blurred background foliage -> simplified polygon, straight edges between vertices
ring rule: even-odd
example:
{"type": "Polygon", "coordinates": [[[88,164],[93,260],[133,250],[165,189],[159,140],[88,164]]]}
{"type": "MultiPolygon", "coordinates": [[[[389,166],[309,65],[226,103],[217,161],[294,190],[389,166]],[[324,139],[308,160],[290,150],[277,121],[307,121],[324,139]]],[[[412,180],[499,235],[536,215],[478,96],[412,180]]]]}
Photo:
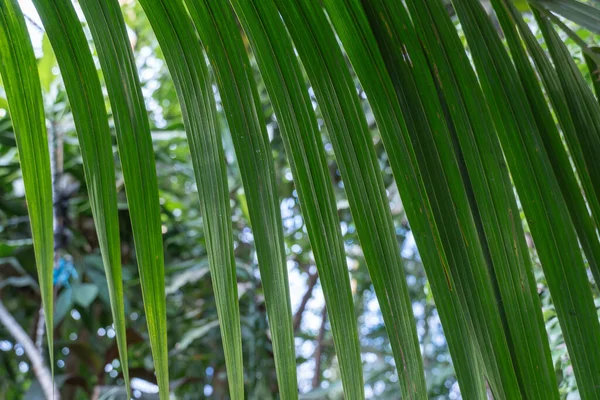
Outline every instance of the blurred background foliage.
{"type": "MultiPolygon", "coordinates": [[[[227,388],[224,361],[197,197],[191,161],[175,90],[152,30],[138,2],[122,1],[152,126],[159,187],[165,250],[171,389],[181,399],[226,398],[227,388]]],[[[59,194],[55,206],[63,218],[57,241],[60,258],[55,273],[55,314],[56,380],[65,399],[125,399],[105,279],[83,176],[83,169],[69,106],[52,50],[32,7],[21,0],[38,59],[59,194]]],[[[341,399],[342,392],[326,310],[291,174],[275,118],[258,72],[255,68],[273,152],[284,227],[293,308],[299,382],[303,399],[341,399]]],[[[40,322],[40,300],[17,152],[4,94],[0,91],[0,299],[40,349],[44,331],[40,322]]],[[[217,90],[213,84],[227,160],[244,350],[246,391],[251,399],[276,398],[276,379],[263,295],[245,198],[233,148],[217,90]]],[[[423,355],[430,398],[451,399],[460,397],[443,331],[415,244],[367,101],[357,82],[357,88],[373,133],[394,217],[423,355]]],[[[338,203],[358,321],[368,398],[398,398],[398,389],[394,361],[377,302],[363,258],[331,145],[325,135],[324,142],[338,203]]],[[[114,151],[119,195],[124,284],[133,393],[136,398],[157,398],[132,236],[115,141],[114,151]]],[[[0,325],[0,399],[41,398],[41,392],[22,347],[0,325]]],[[[577,399],[576,384],[553,305],[531,241],[529,240],[554,364],[563,398],[577,399]]],[[[566,34],[564,38],[585,77],[590,78],[581,50],[566,34]]],[[[600,43],[600,37],[569,24],[587,44],[600,43]]],[[[318,107],[311,88],[307,87],[318,115],[318,107]]],[[[596,304],[600,308],[600,297],[595,287],[596,304]]]]}

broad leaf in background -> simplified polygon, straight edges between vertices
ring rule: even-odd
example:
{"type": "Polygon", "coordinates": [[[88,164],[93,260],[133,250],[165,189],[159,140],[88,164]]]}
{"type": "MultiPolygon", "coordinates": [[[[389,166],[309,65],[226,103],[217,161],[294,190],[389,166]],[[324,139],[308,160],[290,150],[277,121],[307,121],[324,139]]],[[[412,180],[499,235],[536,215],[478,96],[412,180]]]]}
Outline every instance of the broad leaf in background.
{"type": "Polygon", "coordinates": [[[79,305],[84,308],[88,308],[96,298],[98,295],[98,288],[96,285],[89,283],[78,283],[72,286],[72,291],[73,301],[79,305]]]}
{"type": "Polygon", "coordinates": [[[44,92],[49,92],[51,84],[56,78],[52,70],[56,63],[56,59],[50,42],[48,37],[45,33],[42,40],[42,46],[43,56],[38,62],[38,69],[40,76],[40,81],[44,92]]]}
{"type": "Polygon", "coordinates": [[[73,308],[73,290],[71,286],[67,286],[60,293],[56,298],[54,318],[54,327],[61,323],[65,317],[73,308]]]}

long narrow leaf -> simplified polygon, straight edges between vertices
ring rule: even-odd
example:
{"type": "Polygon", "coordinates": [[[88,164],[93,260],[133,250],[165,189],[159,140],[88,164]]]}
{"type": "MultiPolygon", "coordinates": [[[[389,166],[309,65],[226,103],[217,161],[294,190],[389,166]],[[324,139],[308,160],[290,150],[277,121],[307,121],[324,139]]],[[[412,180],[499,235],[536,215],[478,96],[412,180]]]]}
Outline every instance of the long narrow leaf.
{"type": "MultiPolygon", "coordinates": [[[[596,62],[596,60],[591,57],[587,54],[584,54],[585,58],[591,77],[592,82],[595,92],[597,98],[600,103],[600,63],[596,62]]],[[[600,47],[593,47],[589,49],[600,57],[600,47]]]]}
{"type": "MultiPolygon", "coordinates": [[[[575,148],[577,140],[585,163],[584,171],[580,171],[580,175],[588,175],[595,190],[596,201],[600,201],[600,166],[598,162],[598,154],[600,154],[600,105],[594,96],[592,90],[584,79],[565,45],[553,28],[551,23],[534,9],[534,14],[542,32],[548,48],[554,62],[559,80],[573,120],[577,128],[575,137],[570,139],[575,148]]],[[[590,192],[587,197],[592,197],[590,192]]],[[[595,216],[600,220],[600,215],[595,216]]]]}
{"type": "MultiPolygon", "coordinates": [[[[596,194],[594,185],[586,166],[580,141],[578,139],[578,129],[586,129],[580,120],[571,113],[556,70],[550,61],[525,22],[514,7],[509,7],[508,9],[534,62],[556,114],[569,149],[571,158],[576,167],[581,184],[584,190],[585,196],[592,215],[592,229],[595,233],[595,226],[600,225],[600,202],[596,194]]],[[[584,249],[590,254],[587,242],[596,236],[582,232],[583,223],[591,224],[586,219],[587,209],[583,212],[578,212],[571,202],[569,206],[572,218],[577,228],[584,249]]],[[[561,150],[562,146],[562,139],[552,135],[541,135],[547,149],[554,148],[561,150]]],[[[566,201],[570,202],[579,195],[577,190],[566,189],[561,186],[566,201]]],[[[598,281],[599,270],[592,255],[590,262],[595,279],[598,281]]],[[[563,168],[559,166],[562,175],[571,168],[563,168]]],[[[553,158],[557,157],[560,152],[556,151],[553,158]]]]}
{"type": "MultiPolygon", "coordinates": [[[[193,24],[180,0],[141,0],[141,4],[157,37],[176,88],[183,115],[201,206],[209,263],[223,342],[230,394],[233,399],[244,399],[244,387],[240,320],[235,263],[233,251],[232,231],[225,162],[220,133],[216,121],[216,110],[212,90],[204,55],[193,24]]],[[[167,360],[165,350],[164,358],[160,360],[164,369],[161,397],[167,399],[168,382],[166,378],[167,360]]],[[[164,294],[154,293],[155,297],[164,294]]]]}
{"type": "MultiPolygon", "coordinates": [[[[158,190],[150,128],[132,51],[119,3],[115,0],[81,0],[80,4],[89,24],[105,79],[114,118],[121,161],[135,245],[136,256],[139,267],[147,321],[152,338],[160,338],[165,329],[165,303],[164,296],[151,296],[147,293],[164,293],[164,264],[158,190]]],[[[129,393],[129,380],[126,345],[125,321],[115,325],[125,381],[129,393]]],[[[166,344],[153,344],[155,348],[166,344]]]]}
{"type": "Polygon", "coordinates": [[[292,399],[298,396],[291,308],[280,208],[275,184],[274,165],[265,125],[262,120],[260,100],[248,58],[233,11],[226,1],[198,0],[186,0],[187,4],[213,68],[234,144],[247,200],[250,219],[257,250],[257,255],[265,297],[281,398],[292,399]]]}
{"type": "Polygon", "coordinates": [[[53,220],[51,175],[49,151],[45,122],[41,88],[36,61],[23,15],[16,0],[0,0],[0,69],[18,149],[32,235],[41,296],[44,312],[51,370],[54,371],[53,322],[53,220]]]}
{"type": "Polygon", "coordinates": [[[600,34],[600,9],[576,0],[530,0],[531,2],[558,14],[565,18],[570,20],[592,31],[600,34]]]}
{"type": "Polygon", "coordinates": [[[408,5],[425,41],[424,46],[434,67],[435,75],[450,105],[450,110],[474,190],[490,252],[511,342],[511,351],[524,392],[528,397],[546,399],[559,397],[548,341],[542,317],[540,304],[512,184],[505,166],[504,157],[493,126],[493,122],[480,87],[472,83],[477,80],[455,28],[441,2],[409,0],[408,5]]]}
{"type": "MultiPolygon", "coordinates": [[[[315,3],[277,0],[277,5],[295,43],[312,85],[329,133],[342,177],[360,242],[379,303],[394,355],[404,398],[427,398],[427,393],[423,371],[423,365],[410,301],[388,201],[372,139],[348,69],[335,37],[321,8],[315,3]]],[[[274,18],[276,12],[269,10],[274,18]]]]}
{"type": "Polygon", "coordinates": [[[300,69],[281,19],[270,11],[263,0],[231,0],[233,7],[250,39],[263,78],[273,105],[293,174],[323,290],[340,367],[345,394],[348,399],[360,399],[364,397],[362,370],[356,320],[354,313],[349,279],[334,195],[327,168],[323,146],[315,117],[300,69]]]}
{"type": "Polygon", "coordinates": [[[520,83],[516,72],[491,22],[480,4],[475,0],[455,0],[454,4],[466,34],[507,162],[535,242],[574,368],[582,398],[597,398],[600,390],[600,329],[590,287],[577,241],[577,237],[558,183],[545,150],[524,90],[520,83]]]}
{"type": "MultiPolygon", "coordinates": [[[[111,307],[116,331],[120,333],[119,343],[121,354],[125,355],[125,326],[118,213],[117,207],[115,173],[111,137],[105,105],[97,72],[81,24],[73,6],[69,0],[35,0],[34,4],[40,16],[57,59],[71,108],[78,136],[89,198],[108,284],[111,307]]],[[[124,357],[123,362],[128,363],[124,357]]]]}
{"type": "MultiPolygon", "coordinates": [[[[575,32],[560,18],[554,14],[543,7],[542,6],[532,7],[532,8],[549,19],[550,21],[558,27],[574,42],[581,47],[582,52],[589,57],[593,59],[598,63],[600,63],[600,55],[593,51],[583,39],[575,32]]],[[[528,3],[532,6],[536,5],[536,3],[528,3]]]]}
{"type": "MultiPolygon", "coordinates": [[[[510,10],[511,4],[505,1],[499,1],[493,0],[493,4],[511,50],[511,53],[533,112],[539,130],[544,133],[541,137],[558,181],[574,225],[596,281],[600,281],[600,241],[596,232],[596,224],[588,211],[586,201],[578,184],[567,153],[537,78],[523,47],[515,25],[524,23],[516,10],[510,10]]],[[[589,204],[596,214],[598,211],[596,194],[592,191],[588,191],[589,204]]],[[[581,147],[579,142],[570,140],[577,152],[573,157],[578,159],[578,164],[583,165],[579,160],[581,147]]],[[[586,169],[579,170],[579,175],[582,181],[586,183],[591,181],[586,169]]],[[[563,100],[562,93],[550,92],[549,98],[560,97],[556,102],[560,107],[563,100]]],[[[572,123],[570,116],[566,116],[567,124],[572,123]]],[[[541,63],[546,62],[546,58],[536,60],[541,63]]],[[[569,138],[573,135],[573,131],[568,131],[569,138]]],[[[543,58],[543,53],[538,55],[543,58]]],[[[523,31],[529,28],[523,27],[523,31]]],[[[561,110],[557,114],[565,111],[561,110]]]]}
{"type": "Polygon", "coordinates": [[[424,263],[448,341],[461,386],[461,391],[466,398],[483,398],[483,374],[470,316],[458,295],[458,289],[451,271],[461,261],[455,259],[452,253],[452,242],[445,242],[449,246],[444,248],[443,231],[447,228],[436,224],[434,210],[439,214],[441,206],[435,197],[428,197],[426,188],[436,185],[429,176],[421,175],[412,142],[389,76],[365,16],[360,6],[353,2],[331,0],[325,2],[326,7],[358,76],[367,94],[375,115],[399,190],[424,263]]]}
{"type": "Polygon", "coordinates": [[[407,124],[422,172],[436,182],[428,187],[430,198],[435,197],[438,201],[443,200],[442,211],[437,213],[436,218],[445,227],[446,243],[454,243],[449,249],[459,261],[452,272],[459,286],[459,295],[463,296],[474,325],[492,391],[497,398],[517,398],[520,391],[501,317],[489,269],[493,263],[484,239],[478,232],[476,211],[472,209],[465,183],[469,178],[461,174],[460,166],[445,119],[443,110],[438,100],[438,95],[419,41],[416,36],[404,7],[399,3],[376,1],[363,1],[364,7],[393,83],[400,105],[407,120],[407,124]]]}

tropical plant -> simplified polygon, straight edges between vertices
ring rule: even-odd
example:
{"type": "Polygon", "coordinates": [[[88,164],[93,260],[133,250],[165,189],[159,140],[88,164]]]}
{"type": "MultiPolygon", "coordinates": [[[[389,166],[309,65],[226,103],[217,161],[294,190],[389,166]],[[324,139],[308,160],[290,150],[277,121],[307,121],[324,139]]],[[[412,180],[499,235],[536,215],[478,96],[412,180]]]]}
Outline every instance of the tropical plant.
{"type": "MultiPolygon", "coordinates": [[[[214,76],[241,175],[266,305],[279,392],[283,399],[298,398],[294,334],[282,223],[273,157],[252,62],[256,63],[276,117],[323,290],[345,396],[350,399],[364,398],[363,369],[347,259],[320,124],[324,127],[335,156],[360,245],[379,304],[396,365],[402,398],[427,398],[423,361],[397,236],[376,148],[353,78],[357,78],[369,104],[435,299],[463,398],[486,398],[488,391],[497,399],[552,399],[560,397],[525,231],[531,233],[562,331],[582,399],[600,399],[600,325],[591,287],[600,280],[600,102],[582,73],[561,38],[556,26],[581,43],[592,80],[598,78],[599,55],[565,25],[565,18],[600,34],[600,10],[592,3],[569,0],[492,1],[493,19],[478,0],[452,0],[466,44],[442,0],[139,0],[163,53],[177,93],[193,166],[231,398],[244,399],[242,335],[227,169],[212,82],[214,76]],[[531,11],[542,33],[544,47],[534,35],[516,5],[531,11]],[[318,104],[312,104],[307,83],[318,104]]],[[[169,397],[169,363],[163,239],[157,174],[149,121],[126,25],[118,0],[79,0],[95,47],[109,98],[126,193],[145,312],[160,397],[169,397]]],[[[100,79],[83,25],[71,0],[33,0],[60,68],[78,137],[84,172],[105,273],[124,381],[129,393],[129,382],[118,206],[111,131],[100,79]]],[[[17,142],[44,309],[50,363],[53,367],[53,188],[41,86],[32,45],[17,0],[0,0],[0,71],[17,142]]]]}

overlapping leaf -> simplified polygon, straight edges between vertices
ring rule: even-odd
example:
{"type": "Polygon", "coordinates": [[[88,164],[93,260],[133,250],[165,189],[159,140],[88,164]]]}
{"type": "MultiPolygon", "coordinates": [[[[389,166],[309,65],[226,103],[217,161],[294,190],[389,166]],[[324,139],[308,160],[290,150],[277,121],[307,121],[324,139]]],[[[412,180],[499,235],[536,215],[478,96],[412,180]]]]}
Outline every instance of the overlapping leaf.
{"type": "Polygon", "coordinates": [[[522,36],[530,36],[527,41],[534,58],[539,65],[540,73],[547,84],[548,94],[557,109],[558,118],[573,150],[572,154],[576,165],[583,169],[579,175],[587,194],[593,214],[600,212],[596,195],[593,190],[593,185],[584,163],[580,143],[577,141],[572,119],[567,110],[563,108],[565,104],[564,94],[558,85],[556,73],[548,61],[523,20],[507,1],[494,1],[493,4],[510,47],[513,59],[533,112],[539,130],[544,133],[541,137],[545,147],[582,246],[596,280],[600,280],[600,242],[596,233],[596,223],[588,211],[588,206],[579,186],[561,137],[534,71],[523,48],[516,26],[521,26],[522,36]]]}
{"type": "Polygon", "coordinates": [[[296,46],[312,84],[333,145],[360,242],[379,303],[397,365],[403,396],[407,398],[422,398],[426,392],[423,368],[413,315],[388,202],[371,136],[349,72],[345,64],[342,52],[337,46],[336,39],[322,10],[315,4],[304,2],[292,3],[278,0],[277,4],[296,46]]]}
{"type": "MultiPolygon", "coordinates": [[[[81,0],[80,4],[89,24],[105,79],[116,129],[117,140],[123,173],[135,245],[136,255],[139,268],[146,315],[155,356],[159,360],[157,347],[165,346],[164,337],[159,341],[165,330],[164,265],[158,189],[150,128],[133,55],[119,4],[116,0],[81,0]]],[[[124,321],[119,324],[115,324],[125,382],[129,389],[129,379],[124,325],[124,321]]]]}
{"type": "MultiPolygon", "coordinates": [[[[598,266],[598,240],[596,239],[595,228],[598,224],[600,213],[600,206],[591,177],[588,173],[577,131],[582,128],[581,121],[574,119],[570,111],[565,94],[562,89],[557,72],[525,22],[516,10],[509,3],[503,2],[512,18],[512,22],[516,25],[540,76],[561,127],[563,135],[568,146],[571,159],[575,165],[578,172],[578,177],[585,194],[585,202],[581,195],[581,191],[573,183],[572,170],[564,148],[563,141],[554,127],[548,127],[547,132],[542,138],[557,177],[561,181],[560,186],[583,247],[588,256],[592,272],[597,281],[600,277],[600,270],[598,266]],[[591,211],[591,218],[588,212],[588,205],[591,211]]],[[[533,78],[529,72],[529,77],[525,77],[525,84],[534,85],[527,82],[533,78]]],[[[526,67],[521,53],[521,72],[526,67]]],[[[541,124],[549,123],[539,119],[536,120],[541,124]]],[[[538,104],[542,102],[538,93],[538,104]]]]}
{"type": "MultiPolygon", "coordinates": [[[[596,60],[591,57],[587,54],[584,54],[585,58],[591,77],[592,83],[594,87],[595,93],[600,103],[600,63],[596,62],[596,60]]],[[[593,47],[589,49],[600,57],[600,47],[593,47]]]]}
{"type": "Polygon", "coordinates": [[[472,320],[492,391],[497,398],[516,398],[521,395],[507,339],[504,332],[493,284],[489,271],[494,261],[488,244],[478,230],[478,209],[469,201],[468,186],[468,177],[461,175],[458,157],[455,151],[433,81],[419,41],[410,26],[410,21],[405,9],[399,3],[378,1],[364,1],[363,5],[394,86],[399,102],[407,121],[408,130],[423,174],[435,180],[435,185],[427,186],[430,196],[443,201],[443,211],[436,214],[437,221],[445,227],[446,243],[453,243],[452,248],[447,248],[461,261],[451,270],[459,286],[459,295],[463,296],[465,304],[472,320]]]}
{"type": "MultiPolygon", "coordinates": [[[[216,118],[216,111],[211,84],[203,52],[193,24],[180,0],[141,0],[141,4],[157,37],[176,88],[189,144],[203,218],[209,263],[223,342],[230,394],[233,399],[244,399],[244,384],[240,319],[231,221],[224,153],[216,118]]],[[[168,382],[166,350],[164,345],[160,348],[163,373],[160,380],[161,398],[167,399],[168,382]]],[[[154,297],[165,293],[152,293],[154,297]]]]}
{"type": "Polygon", "coordinates": [[[240,169],[255,243],[271,333],[280,395],[286,399],[294,399],[298,393],[290,298],[281,218],[276,189],[273,159],[265,124],[262,120],[260,100],[248,58],[233,11],[226,1],[198,0],[187,0],[187,4],[213,68],[229,126],[240,169]]]}
{"type": "Polygon", "coordinates": [[[557,180],[545,149],[524,89],[498,35],[482,7],[476,0],[455,0],[454,4],[465,32],[507,162],[530,228],[546,277],[577,378],[581,398],[596,398],[599,392],[600,366],[600,327],[576,234],[557,180]]]}
{"type": "MultiPolygon", "coordinates": [[[[566,47],[554,30],[550,22],[539,13],[533,10],[555,65],[555,69],[574,123],[576,127],[575,134],[570,139],[570,143],[575,149],[579,145],[584,162],[579,164],[580,175],[588,176],[595,191],[595,199],[596,205],[600,198],[600,166],[597,158],[600,153],[600,106],[593,95],[592,90],[584,79],[566,47]]],[[[596,214],[596,218],[600,221],[600,214],[596,214]]],[[[590,192],[587,197],[593,197],[590,192]]]]}
{"type": "Polygon", "coordinates": [[[36,61],[31,43],[28,36],[25,20],[16,0],[0,0],[0,70],[17,143],[34,248],[35,258],[45,319],[51,369],[54,370],[53,331],[53,221],[51,173],[49,151],[45,122],[41,88],[36,61]]]}
{"type": "Polygon", "coordinates": [[[244,29],[248,35],[275,112],[291,167],[311,245],[314,255],[328,309],[336,351],[339,361],[346,398],[355,399],[363,398],[363,381],[356,321],[353,308],[349,279],[334,195],[327,168],[323,146],[316,120],[304,81],[290,41],[284,26],[275,9],[262,0],[231,0],[233,7],[244,29]]]}
{"type": "Polygon", "coordinates": [[[505,324],[511,347],[511,352],[524,393],[531,398],[556,398],[558,394],[550,353],[528,252],[513,189],[494,128],[492,120],[480,87],[472,84],[477,79],[450,18],[439,1],[422,2],[409,0],[409,9],[425,41],[424,45],[440,87],[448,102],[451,115],[473,187],[492,261],[503,311],[506,316],[505,324]]]}
{"type": "MultiPolygon", "coordinates": [[[[435,219],[442,214],[453,215],[452,201],[445,202],[427,194],[428,188],[444,185],[445,178],[440,170],[423,175],[418,162],[411,136],[401,112],[392,81],[388,74],[377,44],[360,5],[352,1],[332,1],[325,1],[326,7],[355,70],[367,94],[375,115],[410,223],[415,235],[432,288],[449,343],[463,392],[467,397],[478,398],[483,396],[482,371],[471,320],[464,304],[458,296],[460,290],[451,271],[462,261],[453,252],[454,245],[464,246],[461,235],[449,238],[448,230],[451,226],[436,224],[435,219]],[[441,207],[451,208],[443,211],[441,207]]],[[[461,230],[455,219],[453,227],[457,233],[461,230]]]]}
{"type": "Polygon", "coordinates": [[[565,18],[570,20],[588,29],[597,33],[600,33],[600,10],[592,5],[576,0],[529,0],[530,2],[560,15],[565,18]]]}
{"type": "Polygon", "coordinates": [[[74,8],[69,0],[35,0],[35,4],[57,59],[73,115],[79,141],[90,204],[95,224],[107,279],[115,328],[119,335],[120,354],[125,355],[125,330],[119,230],[114,163],[111,138],[105,105],[98,76],[86,38],[74,8]]]}

